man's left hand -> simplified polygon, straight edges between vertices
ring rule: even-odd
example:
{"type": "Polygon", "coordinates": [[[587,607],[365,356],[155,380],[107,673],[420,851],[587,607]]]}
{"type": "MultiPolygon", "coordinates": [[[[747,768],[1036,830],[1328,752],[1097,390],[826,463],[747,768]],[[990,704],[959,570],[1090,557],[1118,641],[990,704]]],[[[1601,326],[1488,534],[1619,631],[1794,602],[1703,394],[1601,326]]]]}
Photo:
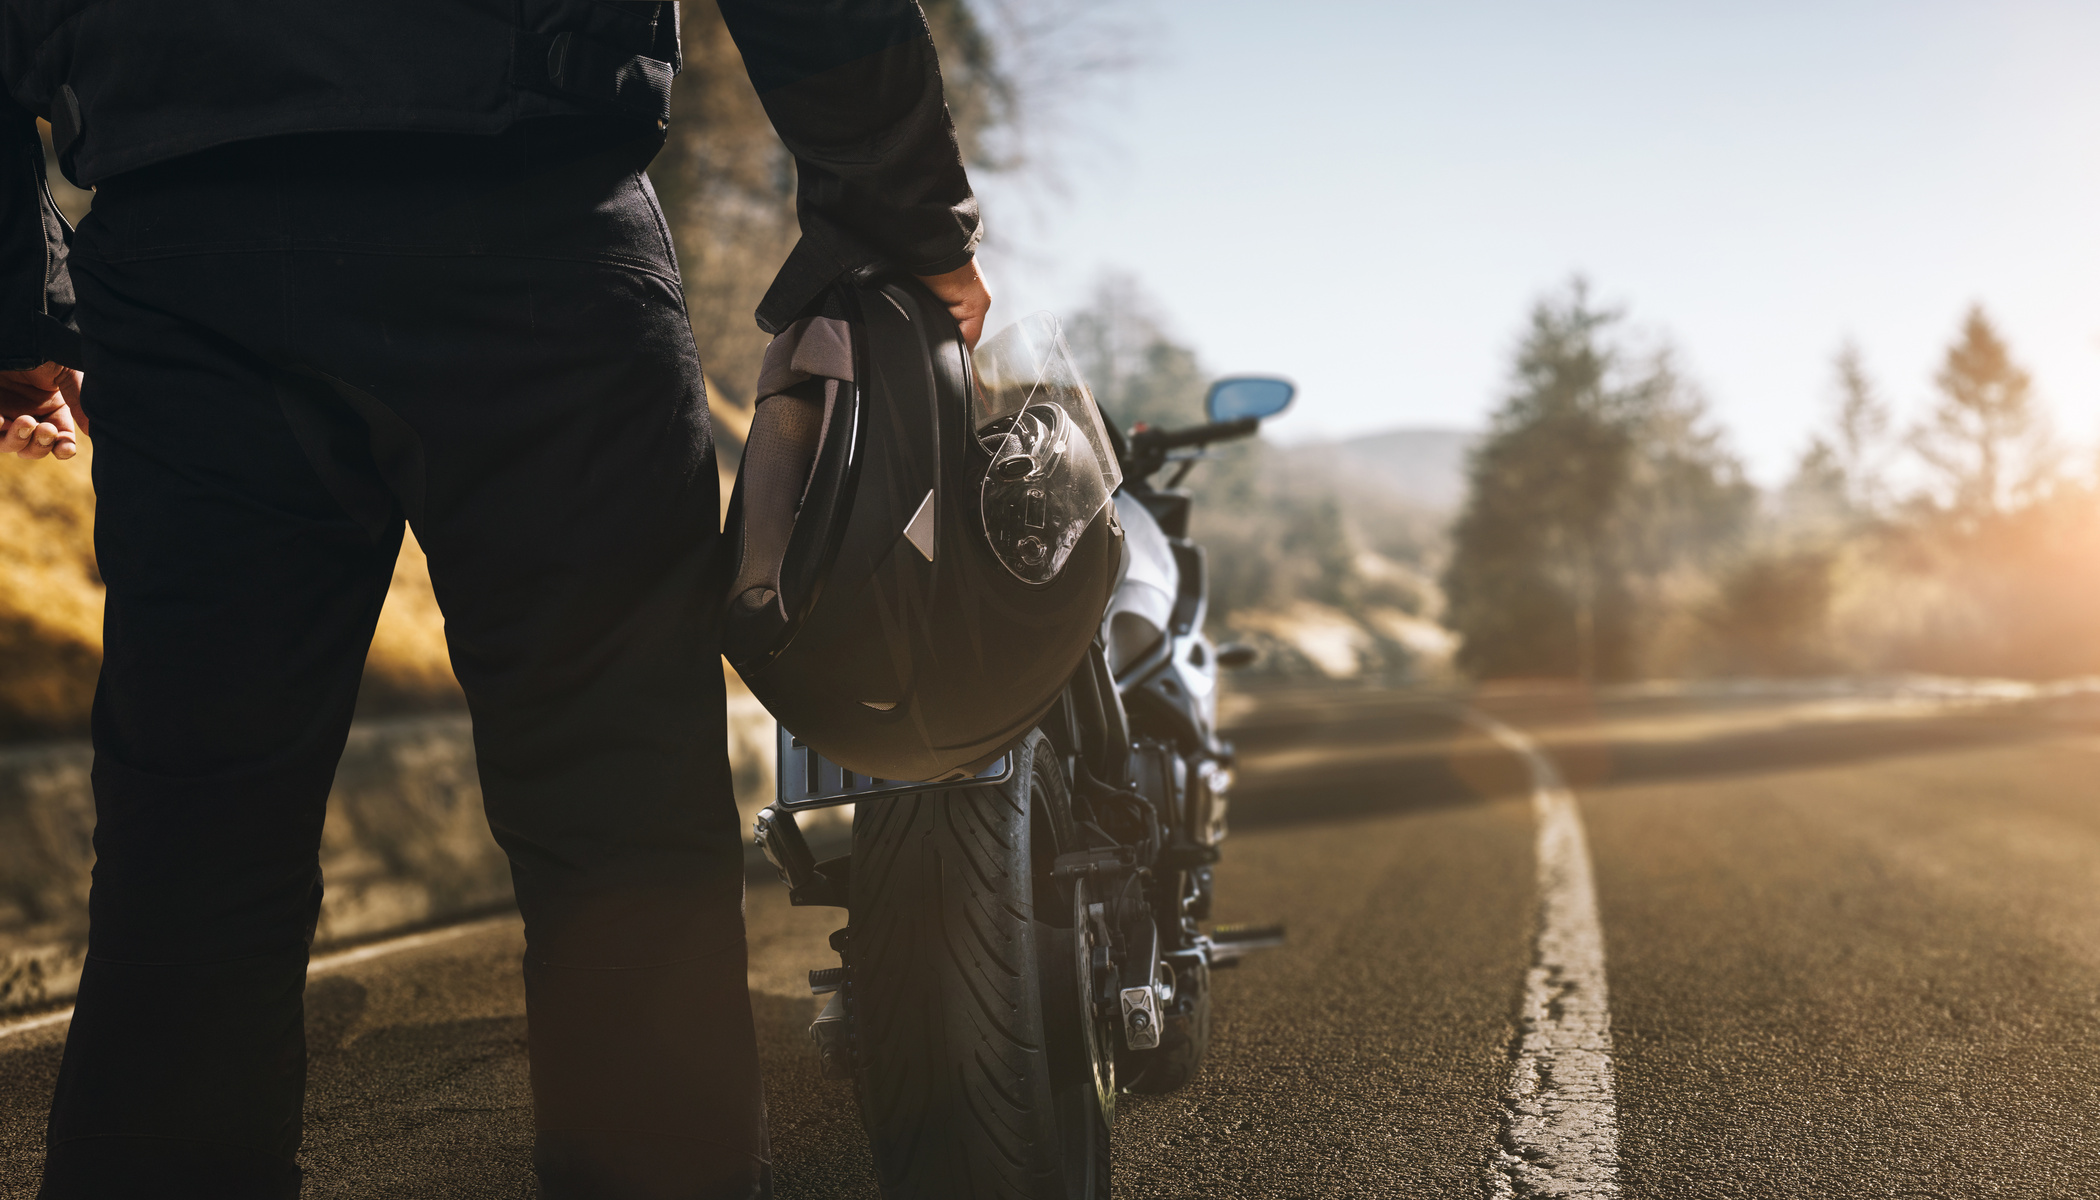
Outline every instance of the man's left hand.
{"type": "Polygon", "coordinates": [[[88,421],[80,402],[81,372],[56,363],[49,363],[27,370],[0,371],[0,453],[12,453],[23,459],[55,458],[66,461],[78,453],[80,437],[87,433],[88,421]]]}

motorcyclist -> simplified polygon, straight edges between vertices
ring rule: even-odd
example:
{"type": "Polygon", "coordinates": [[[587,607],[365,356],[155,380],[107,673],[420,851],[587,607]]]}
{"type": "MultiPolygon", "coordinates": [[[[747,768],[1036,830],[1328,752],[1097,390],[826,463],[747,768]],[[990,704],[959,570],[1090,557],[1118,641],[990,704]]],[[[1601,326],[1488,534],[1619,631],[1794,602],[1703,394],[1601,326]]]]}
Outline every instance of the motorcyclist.
{"type": "MultiPolygon", "coordinates": [[[[678,43],[674,4],[412,0],[151,3],[147,0],[6,0],[0,33],[0,452],[69,459],[94,418],[98,566],[108,586],[104,662],[93,715],[97,833],[89,951],[52,1110],[42,1197],[294,1197],[304,1075],[301,988],[321,895],[318,850],[326,800],[405,519],[427,551],[456,672],[472,709],[487,816],[511,863],[527,939],[525,971],[540,1194],[550,1197],[764,1196],[770,1178],[743,945],[741,843],[726,757],[718,652],[717,480],[702,381],[669,240],[643,168],[659,148],[678,43]],[[49,117],[64,170],[98,195],[76,235],[51,203],[34,116],[49,117]]],[[[980,221],[946,112],[933,47],[916,0],[719,0],[755,88],[797,163],[806,259],[869,247],[925,279],[975,341],[989,299],[973,261],[980,221]]]]}

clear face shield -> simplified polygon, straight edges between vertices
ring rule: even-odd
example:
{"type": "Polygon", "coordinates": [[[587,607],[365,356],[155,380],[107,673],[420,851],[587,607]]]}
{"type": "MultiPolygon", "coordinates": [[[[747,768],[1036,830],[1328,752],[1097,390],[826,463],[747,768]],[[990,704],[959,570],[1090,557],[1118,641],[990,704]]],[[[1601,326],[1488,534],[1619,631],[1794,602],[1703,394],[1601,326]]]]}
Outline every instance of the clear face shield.
{"type": "Polygon", "coordinates": [[[981,488],[982,517],[996,555],[1011,573],[1027,583],[1046,584],[1059,574],[1078,540],[1121,482],[1121,475],[1097,407],[1068,350],[1054,315],[1040,311],[982,341],[974,356],[978,388],[971,402],[972,428],[991,461],[981,488]]]}

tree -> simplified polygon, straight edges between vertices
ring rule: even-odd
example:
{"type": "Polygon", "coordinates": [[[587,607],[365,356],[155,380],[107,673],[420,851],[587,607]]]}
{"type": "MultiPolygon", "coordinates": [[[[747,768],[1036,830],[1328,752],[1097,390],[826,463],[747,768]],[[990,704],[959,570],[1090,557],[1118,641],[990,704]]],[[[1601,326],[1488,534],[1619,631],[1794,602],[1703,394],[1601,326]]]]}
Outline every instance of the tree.
{"type": "Polygon", "coordinates": [[[1748,555],[1722,572],[1713,598],[1699,615],[1717,655],[1713,665],[1732,672],[1766,676],[1806,674],[1829,669],[1830,659],[1824,639],[1834,584],[1832,552],[1823,549],[1748,555]]]}
{"type": "Polygon", "coordinates": [[[1855,512],[1870,513],[1880,510],[1887,497],[1882,473],[1890,456],[1893,421],[1888,405],[1866,370],[1857,342],[1847,339],[1834,358],[1837,391],[1836,436],[1832,446],[1834,462],[1843,477],[1846,498],[1855,512]]]}
{"type": "MultiPolygon", "coordinates": [[[[1194,496],[1192,534],[1208,550],[1212,620],[1222,621],[1235,611],[1311,601],[1353,611],[1362,599],[1363,581],[1358,575],[1360,508],[1343,503],[1328,477],[1296,485],[1260,437],[1212,446],[1183,484],[1194,496]]],[[[1170,429],[1203,421],[1202,400],[1210,376],[1191,348],[1177,341],[1143,289],[1128,275],[1109,274],[1097,281],[1090,303],[1063,323],[1066,337],[1081,371],[1109,420],[1125,429],[1141,423],[1170,429]]]]}
{"type": "Polygon", "coordinates": [[[1702,393],[1679,370],[1674,352],[1667,346],[1640,359],[1628,361],[1629,379],[1617,389],[1619,414],[1631,432],[1634,448],[1628,482],[1611,526],[1625,565],[1636,583],[1660,576],[1681,565],[1705,566],[1734,543],[1754,510],[1757,490],[1745,480],[1740,464],[1710,421],[1702,393]]]}
{"type": "Polygon", "coordinates": [[[1173,339],[1154,302],[1130,275],[1110,272],[1097,279],[1089,304],[1064,322],[1064,333],[1077,363],[1105,414],[1125,429],[1140,424],[1172,428],[1202,421],[1202,399],[1209,379],[1192,350],[1173,339]]]}
{"type": "MultiPolygon", "coordinates": [[[[767,339],[755,326],[752,312],[799,235],[794,205],[796,175],[793,159],[774,133],[713,0],[688,0],[683,9],[684,70],[674,83],[667,142],[649,169],[677,249],[689,315],[711,385],[735,403],[748,404],[767,339]]],[[[976,171],[1014,166],[1018,159],[996,148],[1000,130],[1014,120],[1019,100],[1005,70],[999,44],[989,36],[966,0],[926,0],[924,6],[941,58],[944,88],[966,161],[976,171]]]]}
{"type": "Polygon", "coordinates": [[[1779,496],[1791,533],[1823,539],[1850,531],[1886,509],[1888,493],[1883,475],[1891,449],[1892,419],[1887,405],[1867,372],[1856,343],[1847,340],[1834,356],[1835,385],[1833,427],[1828,435],[1817,434],[1799,459],[1794,473],[1779,496]]]}
{"type": "Polygon", "coordinates": [[[2033,400],[2031,376],[2013,360],[2009,349],[1979,305],[1971,308],[1935,379],[1941,398],[1926,422],[1912,432],[1910,445],[1940,477],[1943,506],[1957,518],[1971,522],[1996,516],[2035,500],[2047,490],[2061,461],[2043,414],[2033,400]]]}
{"type": "Polygon", "coordinates": [[[1636,624],[1640,594],[1674,566],[1706,557],[1741,528],[1753,496],[1736,463],[1705,423],[1703,405],[1666,352],[1635,360],[1608,337],[1622,315],[1596,306],[1580,278],[1562,294],[1537,302],[1515,356],[1513,387],[1469,463],[1469,496],[1453,531],[1453,554],[1445,575],[1447,623],[1462,636],[1458,664],[1477,675],[1572,674],[1585,680],[1631,673],[1637,656],[1636,624]]]}
{"type": "Polygon", "coordinates": [[[1793,473],[1781,489],[1777,497],[1784,535],[1818,542],[1846,532],[1854,525],[1857,513],[1850,496],[1850,483],[1840,451],[1826,438],[1817,434],[1798,460],[1793,473]]]}
{"type": "Polygon", "coordinates": [[[1515,363],[1516,388],[1493,418],[1489,436],[1471,457],[1468,500],[1454,529],[1454,556],[1445,579],[1452,625],[1463,637],[1459,664],[1478,673],[1498,674],[1530,667],[1594,677],[1597,665],[1597,611],[1606,573],[1600,569],[1606,523],[1626,480],[1632,442],[1605,384],[1612,357],[1597,335],[1618,315],[1592,307],[1585,284],[1578,279],[1563,300],[1536,303],[1515,363]]]}

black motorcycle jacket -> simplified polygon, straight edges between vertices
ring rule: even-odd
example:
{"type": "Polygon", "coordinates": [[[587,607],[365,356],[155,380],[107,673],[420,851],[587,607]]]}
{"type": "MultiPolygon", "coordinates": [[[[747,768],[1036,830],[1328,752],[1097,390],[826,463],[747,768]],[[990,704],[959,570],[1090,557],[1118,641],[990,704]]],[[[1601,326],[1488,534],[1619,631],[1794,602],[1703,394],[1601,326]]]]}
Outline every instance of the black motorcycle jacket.
{"type": "MultiPolygon", "coordinates": [[[[599,114],[660,126],[669,120],[670,81],[680,68],[677,4],[602,0],[89,0],[0,0],[0,370],[81,361],[65,257],[71,234],[50,197],[35,116],[50,120],[62,171],[80,187],[223,144],[289,134],[360,130],[492,135],[535,116],[599,114]]],[[[719,7],[769,116],[798,164],[798,209],[807,237],[801,256],[844,261],[873,254],[923,275],[953,270],[971,260],[981,225],[945,106],[934,48],[917,0],[720,0],[719,7]]]]}

